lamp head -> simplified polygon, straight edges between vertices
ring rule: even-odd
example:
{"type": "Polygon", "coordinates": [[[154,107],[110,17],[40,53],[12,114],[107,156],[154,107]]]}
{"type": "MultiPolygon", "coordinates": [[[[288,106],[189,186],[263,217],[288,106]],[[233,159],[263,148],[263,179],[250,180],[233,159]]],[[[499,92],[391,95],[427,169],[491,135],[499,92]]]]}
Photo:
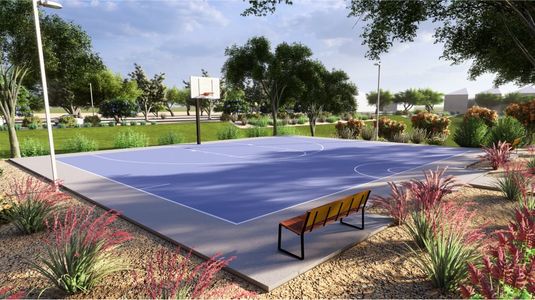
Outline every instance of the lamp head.
{"type": "Polygon", "coordinates": [[[56,9],[61,9],[62,7],[63,6],[59,3],[54,1],[46,0],[37,0],[37,4],[44,7],[56,9]]]}
{"type": "Polygon", "coordinates": [[[374,66],[380,66],[381,64],[380,60],[379,62],[374,63],[374,66]]]}

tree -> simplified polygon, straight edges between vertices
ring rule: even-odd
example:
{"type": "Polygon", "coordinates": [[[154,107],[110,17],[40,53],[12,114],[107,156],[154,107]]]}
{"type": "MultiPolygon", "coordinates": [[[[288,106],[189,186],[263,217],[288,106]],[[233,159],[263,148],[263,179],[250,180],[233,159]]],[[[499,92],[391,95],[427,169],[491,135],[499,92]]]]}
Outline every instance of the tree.
{"type": "Polygon", "coordinates": [[[394,103],[402,104],[404,109],[405,113],[409,111],[414,105],[421,105],[423,100],[423,96],[421,92],[419,90],[413,89],[407,89],[407,90],[400,92],[396,93],[394,96],[394,103]]]}
{"type": "Polygon", "coordinates": [[[425,105],[425,109],[429,112],[431,112],[434,110],[434,106],[443,102],[443,94],[432,90],[427,88],[428,89],[418,89],[421,94],[422,98],[420,103],[418,104],[425,105]]]}
{"type": "Polygon", "coordinates": [[[249,102],[246,101],[245,96],[245,92],[238,88],[228,88],[223,102],[219,105],[215,107],[215,111],[221,111],[226,114],[232,114],[247,113],[250,111],[250,107],[249,102]]]}
{"type": "Polygon", "coordinates": [[[5,121],[8,128],[8,132],[10,147],[11,158],[17,158],[21,157],[20,149],[15,126],[16,111],[18,99],[24,78],[26,75],[28,70],[23,67],[18,67],[13,65],[7,66],[3,64],[0,64],[0,112],[5,121]]]}
{"type": "Polygon", "coordinates": [[[158,106],[164,99],[166,86],[162,83],[165,78],[165,73],[155,74],[153,78],[149,80],[146,75],[141,66],[137,64],[133,64],[135,68],[133,72],[128,75],[136,82],[138,87],[143,93],[137,97],[138,106],[143,114],[146,121],[148,121],[148,116],[155,106],[158,106]]]}
{"type": "MultiPolygon", "coordinates": [[[[87,78],[89,74],[103,68],[102,62],[99,56],[92,52],[91,39],[79,26],[71,22],[67,22],[56,15],[47,15],[40,11],[40,20],[42,32],[43,48],[45,59],[51,104],[63,107],[68,112],[72,114],[78,114],[81,106],[89,106],[90,100],[87,78]]],[[[25,78],[24,84],[35,94],[39,90],[40,78],[32,6],[31,1],[24,0],[20,1],[6,0],[0,2],[0,57],[2,61],[15,65],[29,67],[28,74],[25,78]]]]}
{"type": "Polygon", "coordinates": [[[34,111],[44,109],[44,102],[42,98],[42,95],[38,94],[36,90],[30,90],[23,86],[22,85],[19,92],[17,110],[19,115],[28,116],[32,116],[34,111]]]}
{"type": "Polygon", "coordinates": [[[172,87],[172,88],[166,90],[166,93],[164,101],[164,105],[167,111],[170,112],[171,116],[174,116],[173,107],[176,105],[186,105],[190,97],[190,93],[188,89],[180,89],[176,87],[172,87]]]}
{"type": "Polygon", "coordinates": [[[475,94],[475,101],[478,106],[489,108],[495,108],[501,104],[502,102],[502,96],[499,94],[485,93],[475,94]]]}
{"type": "Polygon", "coordinates": [[[301,67],[312,55],[311,51],[308,47],[296,43],[292,44],[282,43],[277,46],[272,53],[270,42],[264,37],[253,37],[247,41],[245,45],[241,46],[233,45],[225,50],[225,54],[228,58],[223,67],[222,72],[230,85],[245,89],[247,84],[254,84],[260,87],[265,94],[270,103],[273,122],[273,135],[277,135],[277,124],[276,119],[279,108],[286,100],[299,93],[303,84],[298,76],[297,72],[301,67]]]}
{"type": "MultiPolygon", "coordinates": [[[[386,90],[380,89],[380,108],[381,112],[383,110],[385,106],[392,104],[394,101],[394,97],[390,91],[386,90]]],[[[367,92],[366,96],[368,104],[372,106],[376,106],[377,104],[377,91],[373,91],[368,93],[367,92]]]]}
{"type": "Polygon", "coordinates": [[[534,98],[534,96],[529,96],[514,92],[515,93],[509,93],[504,96],[502,100],[504,104],[519,103],[521,103],[528,102],[534,98]]]}
{"type": "Polygon", "coordinates": [[[135,100],[122,98],[115,99],[111,99],[103,101],[100,105],[99,111],[102,116],[108,118],[114,118],[115,122],[119,122],[123,121],[126,117],[132,117],[136,116],[138,109],[137,104],[135,100]]]}
{"type": "MultiPolygon", "coordinates": [[[[467,1],[413,0],[391,1],[369,0],[351,0],[349,6],[349,17],[357,17],[364,28],[362,35],[363,41],[369,48],[366,57],[377,61],[381,54],[386,53],[396,42],[410,42],[414,40],[421,25],[432,21],[435,27],[435,43],[444,44],[443,58],[450,60],[457,64],[470,61],[469,78],[474,79],[485,73],[496,73],[495,84],[499,85],[508,82],[514,82],[520,85],[535,83],[535,1],[467,1]]],[[[274,12],[278,3],[292,4],[287,0],[249,0],[250,7],[243,12],[244,15],[255,15],[260,16],[274,12]]]]}

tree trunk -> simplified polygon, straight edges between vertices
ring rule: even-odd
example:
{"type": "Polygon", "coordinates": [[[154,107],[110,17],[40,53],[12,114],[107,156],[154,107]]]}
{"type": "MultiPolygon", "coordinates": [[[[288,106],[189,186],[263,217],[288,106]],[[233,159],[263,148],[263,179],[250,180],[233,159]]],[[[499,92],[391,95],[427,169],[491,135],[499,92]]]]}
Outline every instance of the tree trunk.
{"type": "Polygon", "coordinates": [[[278,132],[277,131],[277,111],[273,104],[272,111],[273,127],[273,136],[277,136],[278,132]]]}
{"type": "Polygon", "coordinates": [[[170,106],[165,106],[167,107],[167,111],[169,112],[172,117],[174,117],[174,113],[172,109],[172,105],[170,106]]]}
{"type": "Polygon", "coordinates": [[[187,114],[187,116],[190,116],[190,105],[188,104],[186,104],[187,114]]]}
{"type": "Polygon", "coordinates": [[[316,118],[314,117],[310,117],[309,115],[309,123],[311,136],[314,137],[315,135],[316,118]]]}
{"type": "Polygon", "coordinates": [[[14,117],[11,122],[7,122],[8,128],[8,132],[10,145],[11,157],[14,158],[20,158],[21,156],[20,148],[15,128],[15,124],[14,119],[15,121],[14,117]]]}

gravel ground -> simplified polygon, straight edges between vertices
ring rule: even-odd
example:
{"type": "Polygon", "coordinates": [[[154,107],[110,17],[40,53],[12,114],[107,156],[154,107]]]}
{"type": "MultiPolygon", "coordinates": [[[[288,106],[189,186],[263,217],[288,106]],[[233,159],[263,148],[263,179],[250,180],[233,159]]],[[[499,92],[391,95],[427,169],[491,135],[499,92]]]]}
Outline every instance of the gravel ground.
{"type": "MultiPolygon", "coordinates": [[[[315,298],[457,298],[459,295],[442,295],[434,288],[412,261],[416,254],[407,249],[410,239],[401,227],[389,227],[336,257],[297,277],[269,293],[264,293],[230,273],[221,272],[215,283],[216,287],[232,285],[231,292],[228,296],[245,291],[256,292],[260,298],[310,299],[315,298]]],[[[43,277],[31,270],[26,262],[37,258],[42,249],[42,240],[47,233],[40,233],[29,236],[20,235],[12,225],[0,225],[0,287],[10,286],[30,291],[29,297],[37,297],[40,291],[48,286],[43,277]]],[[[477,223],[484,224],[492,223],[487,228],[488,232],[506,226],[511,217],[511,212],[514,204],[502,198],[499,192],[466,187],[460,190],[452,197],[461,202],[475,202],[477,206],[477,223]]],[[[128,263],[133,269],[141,269],[159,248],[175,249],[174,245],[120,218],[115,226],[132,234],[134,238],[119,249],[115,250],[117,255],[128,263]]],[[[143,298],[139,285],[142,281],[142,275],[136,280],[132,271],[124,271],[107,277],[102,284],[88,293],[71,296],[68,298],[143,298]]],[[[29,175],[4,161],[0,161],[0,168],[5,170],[0,182],[0,193],[7,190],[10,179],[29,175]]],[[[48,298],[61,298],[66,296],[53,289],[47,289],[42,296],[48,298]]],[[[89,206],[84,200],[72,197],[68,201],[68,205],[89,206]]],[[[195,263],[202,260],[195,258],[195,263]]],[[[96,212],[104,212],[100,208],[96,212]]]]}

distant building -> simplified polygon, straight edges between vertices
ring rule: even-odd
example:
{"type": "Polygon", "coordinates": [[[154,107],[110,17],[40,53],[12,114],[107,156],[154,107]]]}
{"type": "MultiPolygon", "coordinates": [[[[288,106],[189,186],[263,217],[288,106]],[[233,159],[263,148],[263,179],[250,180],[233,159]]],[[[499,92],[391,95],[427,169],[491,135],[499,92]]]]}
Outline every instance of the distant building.
{"type": "Polygon", "coordinates": [[[398,104],[397,103],[393,103],[388,105],[383,106],[382,111],[382,112],[387,113],[393,113],[397,112],[398,108],[398,104]]]}
{"type": "Polygon", "coordinates": [[[500,90],[498,89],[500,88],[492,88],[487,90],[486,90],[479,93],[477,94],[490,94],[499,95],[501,96],[502,94],[500,90]]]}
{"type": "Polygon", "coordinates": [[[519,89],[519,90],[515,92],[525,96],[535,96],[535,88],[532,86],[526,86],[526,87],[519,89]]]}
{"type": "Polygon", "coordinates": [[[467,111],[469,99],[468,90],[465,88],[446,94],[444,98],[444,111],[454,114],[463,114],[467,111]]]}

